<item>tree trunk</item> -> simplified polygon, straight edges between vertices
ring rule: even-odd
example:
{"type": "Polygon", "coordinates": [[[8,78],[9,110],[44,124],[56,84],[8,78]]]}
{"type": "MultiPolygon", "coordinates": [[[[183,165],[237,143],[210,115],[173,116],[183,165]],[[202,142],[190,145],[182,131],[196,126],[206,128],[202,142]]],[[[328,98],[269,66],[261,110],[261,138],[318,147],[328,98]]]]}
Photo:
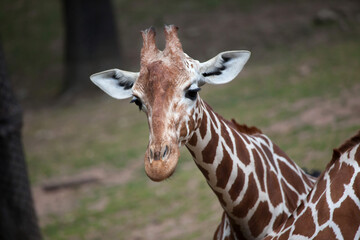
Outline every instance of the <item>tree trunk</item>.
{"type": "Polygon", "coordinates": [[[64,15],[66,36],[65,41],[65,62],[66,68],[63,88],[63,92],[75,91],[77,92],[91,89],[94,84],[90,84],[89,77],[92,73],[117,66],[120,62],[120,53],[118,45],[118,41],[116,31],[116,26],[110,0],[63,0],[63,9],[64,15]]]}
{"type": "Polygon", "coordinates": [[[11,88],[10,83],[6,74],[4,54],[0,42],[0,240],[37,240],[41,239],[41,234],[38,225],[33,203],[28,176],[26,163],[24,157],[22,144],[21,140],[22,112],[20,107],[11,88]]]}

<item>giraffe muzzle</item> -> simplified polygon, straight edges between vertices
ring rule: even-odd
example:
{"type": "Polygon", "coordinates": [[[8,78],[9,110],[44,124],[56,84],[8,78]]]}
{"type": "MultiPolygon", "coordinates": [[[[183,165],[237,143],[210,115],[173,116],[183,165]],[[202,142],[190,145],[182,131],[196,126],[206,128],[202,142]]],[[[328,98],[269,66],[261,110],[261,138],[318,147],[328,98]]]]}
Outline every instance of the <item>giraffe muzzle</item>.
{"type": "Polygon", "coordinates": [[[178,161],[179,155],[179,149],[178,145],[174,144],[166,144],[160,147],[156,146],[150,144],[146,152],[144,160],[145,166],[145,171],[149,178],[154,181],[161,181],[171,176],[175,170],[178,161]]]}
{"type": "Polygon", "coordinates": [[[168,145],[166,145],[160,149],[162,150],[160,151],[156,151],[155,148],[151,148],[150,146],[149,150],[150,154],[149,157],[150,164],[151,163],[154,161],[163,160],[161,161],[166,161],[170,153],[170,149],[168,145]]]}

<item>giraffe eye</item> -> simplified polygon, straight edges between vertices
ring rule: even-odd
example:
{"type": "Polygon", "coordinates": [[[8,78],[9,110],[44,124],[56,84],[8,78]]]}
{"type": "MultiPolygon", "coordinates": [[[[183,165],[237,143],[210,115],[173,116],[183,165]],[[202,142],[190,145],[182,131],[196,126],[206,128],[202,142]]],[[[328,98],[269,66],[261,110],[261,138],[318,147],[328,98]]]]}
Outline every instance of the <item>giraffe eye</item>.
{"type": "Polygon", "coordinates": [[[202,89],[198,88],[194,88],[196,89],[188,89],[185,94],[185,97],[189,99],[194,101],[194,99],[195,101],[197,97],[197,93],[202,89]]]}
{"type": "Polygon", "coordinates": [[[130,103],[135,103],[139,108],[140,111],[142,108],[142,103],[140,99],[138,97],[134,96],[133,95],[132,101],[131,99],[130,103]]]}

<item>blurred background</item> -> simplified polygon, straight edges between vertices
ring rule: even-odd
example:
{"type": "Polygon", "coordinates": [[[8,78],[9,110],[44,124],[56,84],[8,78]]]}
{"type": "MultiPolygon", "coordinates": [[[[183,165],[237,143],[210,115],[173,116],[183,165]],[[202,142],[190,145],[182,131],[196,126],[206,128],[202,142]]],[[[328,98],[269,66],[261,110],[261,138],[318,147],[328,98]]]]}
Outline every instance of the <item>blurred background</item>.
{"type": "Polygon", "coordinates": [[[257,126],[285,151],[297,164],[308,169],[322,170],[330,160],[333,148],[337,147],[360,128],[360,3],[356,0],[297,0],[293,1],[235,0],[146,0],[75,0],[49,1],[0,0],[0,39],[3,51],[2,64],[6,63],[7,79],[11,80],[11,88],[22,107],[23,117],[22,139],[36,212],[44,239],[211,239],[222,213],[219,203],[187,151],[183,149],[176,172],[171,179],[160,183],[152,183],[144,173],[143,158],[148,140],[148,129],[145,116],[126,100],[118,101],[107,96],[90,82],[89,74],[115,67],[131,71],[139,71],[139,59],[142,42],[140,31],[152,26],[156,26],[159,49],[164,46],[163,24],[176,24],[179,28],[179,35],[185,52],[196,60],[204,61],[225,50],[247,49],[253,53],[251,58],[238,78],[224,86],[204,86],[200,96],[227,119],[235,118],[238,122],[257,126]]]}

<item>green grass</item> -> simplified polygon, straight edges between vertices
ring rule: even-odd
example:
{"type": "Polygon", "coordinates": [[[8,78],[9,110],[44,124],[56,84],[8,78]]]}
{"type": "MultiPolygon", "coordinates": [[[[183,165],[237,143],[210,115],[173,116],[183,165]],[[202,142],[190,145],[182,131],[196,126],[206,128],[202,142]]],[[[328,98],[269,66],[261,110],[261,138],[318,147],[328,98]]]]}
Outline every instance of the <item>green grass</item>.
{"type": "MultiPolygon", "coordinates": [[[[199,214],[199,222],[203,216],[209,216],[214,213],[207,207],[213,203],[215,197],[211,196],[203,181],[200,185],[199,191],[195,194],[188,188],[188,184],[184,184],[194,177],[197,182],[201,178],[195,168],[185,172],[180,163],[178,172],[173,178],[162,183],[153,184],[149,182],[144,175],[143,170],[136,173],[137,179],[124,185],[99,188],[79,200],[78,208],[74,211],[63,216],[54,216],[44,228],[44,234],[50,239],[89,239],[87,238],[96,239],[91,237],[101,233],[101,239],[126,239],[134,233],[128,229],[138,229],[148,224],[154,223],[158,225],[164,224],[171,219],[177,219],[189,210],[199,214]],[[95,210],[90,210],[92,205],[104,198],[108,200],[105,207],[101,211],[95,210]],[[200,209],[196,208],[200,202],[204,208],[200,214],[200,209]]],[[[185,159],[180,159],[183,164],[185,159]]],[[[191,232],[189,235],[197,235],[191,232]]]]}

